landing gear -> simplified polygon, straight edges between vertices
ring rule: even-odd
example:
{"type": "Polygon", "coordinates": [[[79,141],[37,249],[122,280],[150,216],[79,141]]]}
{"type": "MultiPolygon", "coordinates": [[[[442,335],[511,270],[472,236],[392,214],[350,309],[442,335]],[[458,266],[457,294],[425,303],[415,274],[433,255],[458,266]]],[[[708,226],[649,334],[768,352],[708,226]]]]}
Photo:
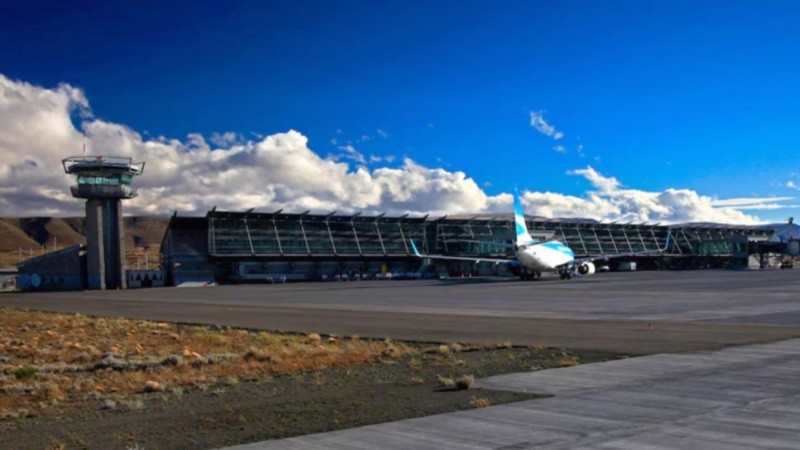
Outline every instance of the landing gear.
{"type": "Polygon", "coordinates": [[[560,278],[563,280],[567,280],[572,279],[573,274],[572,273],[572,272],[568,270],[564,270],[560,272],[560,278]]]}
{"type": "Polygon", "coordinates": [[[527,272],[528,271],[521,273],[520,277],[522,280],[527,281],[535,280],[541,278],[541,272],[539,271],[527,272]]]}

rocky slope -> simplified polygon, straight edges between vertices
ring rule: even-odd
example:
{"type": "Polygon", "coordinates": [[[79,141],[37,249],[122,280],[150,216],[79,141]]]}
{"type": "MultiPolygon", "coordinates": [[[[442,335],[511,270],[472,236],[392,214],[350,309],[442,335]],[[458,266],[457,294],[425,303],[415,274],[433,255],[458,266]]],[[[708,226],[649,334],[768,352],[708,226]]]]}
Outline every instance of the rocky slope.
{"type": "MultiPolygon", "coordinates": [[[[22,259],[26,258],[77,244],[85,244],[86,240],[84,233],[84,217],[61,218],[35,217],[33,218],[0,218],[0,267],[12,266],[19,261],[21,251],[22,259]]],[[[169,221],[167,217],[125,217],[123,222],[128,260],[148,251],[155,257],[169,221]]]]}

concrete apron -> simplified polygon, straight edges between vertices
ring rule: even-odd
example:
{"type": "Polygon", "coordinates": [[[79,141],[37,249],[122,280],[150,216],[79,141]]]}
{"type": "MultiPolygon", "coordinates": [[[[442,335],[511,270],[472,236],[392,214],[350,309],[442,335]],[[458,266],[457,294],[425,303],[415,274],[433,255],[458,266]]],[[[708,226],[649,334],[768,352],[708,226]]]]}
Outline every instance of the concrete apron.
{"type": "Polygon", "coordinates": [[[800,338],[767,344],[752,345],[688,354],[663,354],[535,372],[504,375],[480,380],[475,385],[480,388],[549,394],[553,397],[332,432],[230,447],[237,450],[274,449],[569,449],[671,449],[704,448],[749,449],[800,448],[800,338]]]}

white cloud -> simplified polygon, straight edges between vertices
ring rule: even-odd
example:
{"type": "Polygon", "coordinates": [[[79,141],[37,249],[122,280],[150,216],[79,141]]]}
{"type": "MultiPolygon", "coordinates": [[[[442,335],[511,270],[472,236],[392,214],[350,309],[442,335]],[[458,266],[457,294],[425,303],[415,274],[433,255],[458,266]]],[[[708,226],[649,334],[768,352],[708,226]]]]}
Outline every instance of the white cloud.
{"type": "Polygon", "coordinates": [[[13,81],[0,74],[0,194],[0,209],[3,215],[19,215],[23,213],[42,215],[51,215],[61,211],[64,201],[69,201],[68,180],[61,165],[61,159],[82,152],[82,133],[72,125],[72,113],[87,117],[92,116],[88,101],[81,90],[64,84],[52,89],[45,89],[20,81],[13,81]]]}
{"type": "MultiPolygon", "coordinates": [[[[762,222],[758,217],[742,213],[739,209],[773,209],[783,201],[792,199],[788,197],[775,197],[721,200],[701,195],[692,190],[671,188],[661,192],[650,192],[633,189],[624,189],[617,178],[603,175],[589,165],[584,169],[569,171],[569,175],[581,176],[588,180],[596,190],[583,197],[567,196],[562,194],[544,193],[525,193],[523,200],[529,207],[528,213],[554,217],[579,217],[592,218],[603,221],[680,223],[689,222],[710,222],[740,224],[753,224],[762,222]]],[[[793,205],[782,205],[782,209],[793,205]]]]}
{"type": "MultiPolygon", "coordinates": [[[[4,216],[83,215],[83,201],[71,198],[68,186],[73,182],[63,171],[60,159],[81,153],[83,136],[71,119],[84,116],[81,126],[87,132],[87,153],[122,155],[147,163],[144,174],[135,180],[140,196],[124,203],[126,214],[168,214],[175,210],[188,214],[202,214],[215,205],[221,210],[242,210],[246,209],[326,212],[335,210],[345,213],[354,211],[427,214],[447,214],[510,211],[511,194],[489,195],[465,172],[426,167],[406,157],[398,167],[367,168],[361,163],[367,159],[351,145],[343,146],[340,160],[322,157],[308,146],[308,138],[293,130],[252,140],[226,133],[212,135],[209,141],[194,132],[182,140],[165,137],[146,137],[127,126],[91,117],[90,105],[81,90],[65,84],[47,89],[0,76],[0,209],[4,216]]],[[[552,217],[580,217],[637,222],[677,222],[706,221],[747,224],[760,221],[738,210],[777,209],[789,197],[716,200],[685,189],[669,189],[663,192],[649,192],[626,188],[614,177],[605,176],[589,166],[568,173],[588,179],[593,189],[580,197],[549,192],[524,192],[523,200],[527,213],[552,217]]],[[[371,156],[378,159],[391,164],[393,156],[371,156]]]]}
{"type": "Polygon", "coordinates": [[[374,164],[383,162],[390,163],[394,161],[396,157],[392,155],[382,156],[372,154],[372,155],[369,156],[369,163],[374,164]]]}
{"type": "Polygon", "coordinates": [[[381,129],[377,129],[377,131],[376,131],[379,136],[384,139],[387,139],[389,135],[388,134],[387,132],[381,129]]]}
{"type": "Polygon", "coordinates": [[[800,190],[800,186],[793,182],[794,181],[789,180],[786,184],[786,187],[793,189],[800,190]]]}
{"type": "Polygon", "coordinates": [[[557,130],[554,126],[550,124],[544,119],[544,115],[545,111],[530,111],[530,125],[535,129],[541,133],[556,140],[563,138],[563,133],[557,130]]]}
{"type": "Polygon", "coordinates": [[[794,197],[754,197],[749,198],[737,198],[722,200],[715,200],[711,202],[714,207],[719,207],[730,208],[738,210],[774,210],[788,208],[795,208],[799,205],[788,205],[782,202],[793,200],[794,197]]]}
{"type": "MultiPolygon", "coordinates": [[[[124,202],[126,214],[168,214],[175,210],[200,215],[215,205],[222,210],[241,210],[252,207],[264,210],[278,209],[352,212],[360,210],[393,213],[452,213],[485,210],[493,201],[465,173],[425,167],[407,158],[399,168],[382,167],[371,171],[362,166],[355,168],[346,162],[322,157],[308,146],[308,139],[296,130],[274,134],[255,141],[241,141],[239,136],[219,134],[209,143],[199,134],[191,134],[183,140],[164,137],[148,138],[124,125],[92,118],[81,123],[87,134],[87,153],[123,155],[146,163],[144,174],[135,180],[140,196],[124,202]]],[[[8,216],[53,215],[81,215],[84,202],[71,198],[68,187],[73,181],[63,172],[60,159],[81,153],[82,133],[71,121],[71,112],[91,110],[81,90],[65,85],[50,89],[10,80],[0,75],[0,210],[8,216]]],[[[361,162],[366,158],[351,145],[341,147],[346,158],[361,162]]],[[[393,156],[382,157],[385,162],[395,161],[393,156]]]]}
{"type": "Polygon", "coordinates": [[[712,203],[714,207],[732,207],[736,208],[749,209],[752,207],[764,204],[766,202],[781,202],[791,200],[793,200],[793,197],[750,197],[746,198],[736,198],[721,200],[713,200],[712,203]]]}
{"type": "Polygon", "coordinates": [[[219,133],[214,132],[209,139],[213,144],[221,148],[228,148],[233,145],[244,142],[244,138],[236,133],[232,132],[219,133]]]}
{"type": "Polygon", "coordinates": [[[335,157],[336,159],[341,158],[349,159],[354,161],[360,164],[366,164],[366,160],[363,154],[357,150],[351,145],[349,144],[344,146],[338,146],[337,148],[345,152],[343,155],[339,155],[335,157]]]}
{"type": "Polygon", "coordinates": [[[566,153],[567,151],[565,147],[561,145],[557,145],[553,147],[553,150],[558,153],[566,153]]]}
{"type": "Polygon", "coordinates": [[[618,189],[620,185],[619,181],[613,177],[606,177],[602,175],[590,166],[585,169],[574,170],[567,173],[570,175],[578,175],[583,176],[590,181],[592,185],[604,193],[612,193],[618,189]]]}

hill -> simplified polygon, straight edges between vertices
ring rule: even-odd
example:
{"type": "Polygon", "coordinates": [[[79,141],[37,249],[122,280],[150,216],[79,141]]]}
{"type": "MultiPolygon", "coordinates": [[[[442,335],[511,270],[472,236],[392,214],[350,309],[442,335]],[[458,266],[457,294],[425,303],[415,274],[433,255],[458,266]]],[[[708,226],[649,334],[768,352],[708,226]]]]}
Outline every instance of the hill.
{"type": "MultiPolygon", "coordinates": [[[[84,217],[60,218],[35,217],[33,218],[0,218],[0,267],[14,266],[21,260],[77,244],[85,244],[84,217]]],[[[126,246],[126,257],[129,267],[135,267],[138,259],[143,268],[146,253],[151,267],[158,264],[158,251],[170,218],[158,217],[124,217],[123,224],[126,246]]]]}

